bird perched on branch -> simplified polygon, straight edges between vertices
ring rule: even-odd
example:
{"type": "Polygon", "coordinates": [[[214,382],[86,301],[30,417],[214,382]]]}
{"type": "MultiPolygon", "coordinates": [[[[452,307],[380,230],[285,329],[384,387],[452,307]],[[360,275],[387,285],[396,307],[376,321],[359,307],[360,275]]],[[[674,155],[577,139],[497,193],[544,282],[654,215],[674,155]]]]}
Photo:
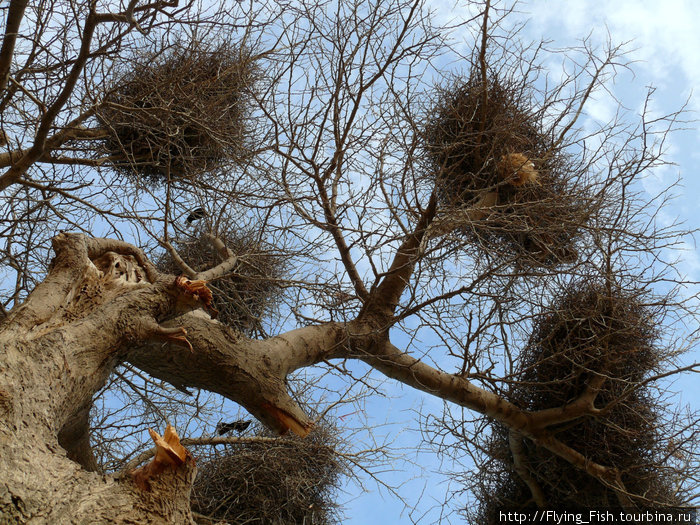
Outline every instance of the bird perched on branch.
{"type": "Polygon", "coordinates": [[[251,420],[239,420],[228,423],[219,422],[216,427],[216,431],[217,435],[221,436],[234,431],[240,433],[244,432],[248,428],[251,423],[251,420]]]}
{"type": "Polygon", "coordinates": [[[194,210],[190,213],[186,219],[186,222],[188,225],[197,220],[199,220],[207,216],[207,214],[203,208],[199,207],[194,210]]]}

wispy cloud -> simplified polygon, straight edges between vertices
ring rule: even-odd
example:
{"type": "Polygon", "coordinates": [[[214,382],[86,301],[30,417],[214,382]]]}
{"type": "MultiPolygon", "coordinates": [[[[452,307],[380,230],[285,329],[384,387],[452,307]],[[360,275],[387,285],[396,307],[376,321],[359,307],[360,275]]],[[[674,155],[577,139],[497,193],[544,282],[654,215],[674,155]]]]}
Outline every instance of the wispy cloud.
{"type": "MultiPolygon", "coordinates": [[[[635,68],[643,77],[651,79],[657,87],[674,89],[678,95],[687,96],[690,86],[700,86],[700,33],[697,26],[700,19],[700,3],[686,0],[668,0],[664,2],[649,0],[620,0],[616,2],[591,2],[587,0],[568,0],[563,10],[561,1],[547,0],[548,1],[526,2],[520,6],[531,17],[530,30],[532,34],[554,37],[558,41],[566,38],[579,39],[593,32],[592,39],[602,41],[610,34],[616,42],[630,42],[633,49],[632,58],[638,61],[635,68]]],[[[700,97],[692,101],[693,108],[700,109],[700,97]]]]}

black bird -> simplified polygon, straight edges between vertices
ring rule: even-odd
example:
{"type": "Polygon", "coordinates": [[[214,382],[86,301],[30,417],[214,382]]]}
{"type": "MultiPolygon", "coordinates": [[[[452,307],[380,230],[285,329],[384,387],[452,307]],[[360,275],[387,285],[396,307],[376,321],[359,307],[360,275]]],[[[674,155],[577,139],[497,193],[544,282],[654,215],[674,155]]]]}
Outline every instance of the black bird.
{"type": "Polygon", "coordinates": [[[199,220],[207,216],[207,214],[204,209],[200,207],[194,210],[190,213],[186,219],[186,224],[190,224],[194,221],[199,220]]]}
{"type": "Polygon", "coordinates": [[[239,420],[228,423],[221,422],[217,424],[216,429],[217,435],[221,436],[228,433],[235,431],[239,433],[243,432],[248,428],[251,423],[251,420],[239,420]]]}

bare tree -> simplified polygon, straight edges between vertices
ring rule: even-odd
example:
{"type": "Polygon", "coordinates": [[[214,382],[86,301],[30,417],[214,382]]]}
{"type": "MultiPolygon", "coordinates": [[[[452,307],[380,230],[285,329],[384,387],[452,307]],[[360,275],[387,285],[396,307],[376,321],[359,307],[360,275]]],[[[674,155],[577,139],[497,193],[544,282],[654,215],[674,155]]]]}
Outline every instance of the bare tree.
{"type": "Polygon", "coordinates": [[[657,220],[667,193],[645,201],[637,180],[663,163],[664,140],[681,116],[644,114],[638,124],[619,119],[595,131],[579,126],[588,98],[626,64],[618,48],[594,51],[586,43],[563,54],[566,75],[554,82],[543,73],[544,44],[525,46],[507,25],[510,7],[472,3],[473,18],[441,28],[421,1],[224,4],[220,6],[164,1],[57,1],[32,4],[14,0],[1,9],[6,22],[0,54],[0,125],[5,141],[0,157],[0,188],[3,192],[3,320],[0,326],[0,512],[8,522],[191,523],[190,494],[195,475],[195,462],[174,427],[150,431],[157,448],[149,464],[128,461],[116,474],[100,475],[89,439],[89,414],[95,394],[110,380],[120,389],[130,379],[120,366],[178,389],[200,388],[240,404],[271,431],[305,437],[314,431],[314,418],[290,395],[286,377],[306,367],[329,367],[353,380],[347,361],[358,360],[391,379],[446,401],[459,415],[447,430],[464,438],[473,454],[482,447],[483,415],[509,435],[511,463],[537,505],[543,504],[537,485],[543,463],[553,462],[600,486],[624,508],[634,508],[644,497],[657,503],[692,504],[697,485],[696,415],[668,419],[666,446],[685,453],[682,465],[658,453],[652,460],[660,470],[676,472],[671,494],[638,494],[619,452],[600,456],[562,434],[561,428],[604,417],[633,402],[655,380],[698,369],[697,362],[681,367],[677,359],[696,344],[697,318],[692,306],[696,291],[675,272],[671,256],[688,232],[657,220]],[[619,374],[604,331],[594,333],[590,352],[606,352],[605,359],[576,361],[571,373],[587,379],[586,386],[538,405],[530,396],[566,379],[532,372],[542,359],[566,362],[571,346],[536,353],[548,337],[541,321],[559,310],[568,289],[583,281],[602,284],[601,298],[612,301],[633,282],[641,318],[653,314],[660,335],[645,371],[619,374]],[[232,327],[214,318],[225,310],[232,327]]]}

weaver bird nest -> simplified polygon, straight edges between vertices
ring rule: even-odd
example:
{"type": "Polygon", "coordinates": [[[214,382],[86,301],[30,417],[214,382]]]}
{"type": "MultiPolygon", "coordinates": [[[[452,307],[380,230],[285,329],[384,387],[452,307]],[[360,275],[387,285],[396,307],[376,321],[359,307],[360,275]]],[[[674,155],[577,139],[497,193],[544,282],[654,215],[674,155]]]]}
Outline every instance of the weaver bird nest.
{"type": "MultiPolygon", "coordinates": [[[[643,497],[631,499],[641,509],[656,508],[660,505],[678,505],[661,438],[664,432],[658,404],[649,388],[634,386],[656,371],[664,353],[657,345],[659,336],[652,311],[642,303],[641,294],[589,281],[571,284],[562,298],[536,322],[530,341],[521,354],[520,370],[509,400],[532,411],[563,406],[581,395],[594,378],[604,375],[605,379],[595,399],[595,406],[600,409],[611,404],[608,411],[600,415],[589,415],[550,428],[562,442],[585,455],[588,460],[620,469],[623,485],[629,493],[643,497]]],[[[582,510],[598,507],[616,508],[620,505],[614,491],[562,459],[524,439],[525,460],[531,475],[543,490],[548,505],[559,509],[582,510]]],[[[498,523],[498,507],[536,508],[530,490],[515,470],[506,428],[495,423],[486,447],[492,459],[481,472],[476,491],[481,502],[477,523],[498,523]]]]}
{"type": "Polygon", "coordinates": [[[164,52],[142,54],[115,76],[96,114],[100,126],[106,134],[100,153],[109,157],[114,168],[124,175],[139,178],[151,184],[159,184],[179,178],[191,179],[226,165],[245,162],[250,148],[252,94],[260,73],[249,50],[231,44],[207,45],[201,41],[187,44],[177,43],[164,52]]]}
{"type": "Polygon", "coordinates": [[[491,77],[486,84],[479,78],[473,76],[465,80],[459,80],[441,91],[425,130],[425,146],[428,162],[427,177],[435,187],[440,203],[447,216],[443,222],[492,254],[522,258],[539,263],[574,262],[578,256],[574,245],[587,218],[587,208],[581,196],[574,194],[570,180],[572,176],[571,164],[557,146],[551,133],[544,130],[541,117],[526,102],[520,86],[491,77]]]}
{"type": "Polygon", "coordinates": [[[234,443],[204,459],[199,459],[198,474],[193,486],[192,503],[193,510],[210,518],[231,523],[250,523],[279,525],[295,523],[303,523],[325,525],[340,522],[335,501],[335,494],[342,478],[349,470],[335,451],[337,444],[337,430],[324,423],[316,426],[311,434],[305,438],[290,436],[265,443],[234,443]]]}
{"type": "MultiPolygon", "coordinates": [[[[240,231],[234,228],[216,236],[240,259],[237,266],[227,275],[207,284],[213,294],[212,306],[218,313],[218,320],[247,334],[252,334],[259,328],[261,319],[274,305],[280,293],[278,282],[284,271],[284,263],[281,257],[274,253],[259,241],[255,232],[240,231]]],[[[182,239],[173,243],[181,258],[194,270],[198,272],[210,269],[227,259],[229,255],[217,251],[205,234],[203,228],[196,229],[190,239],[182,239]]],[[[160,272],[176,274],[182,273],[169,252],[165,252],[156,263],[160,272]]]]}

